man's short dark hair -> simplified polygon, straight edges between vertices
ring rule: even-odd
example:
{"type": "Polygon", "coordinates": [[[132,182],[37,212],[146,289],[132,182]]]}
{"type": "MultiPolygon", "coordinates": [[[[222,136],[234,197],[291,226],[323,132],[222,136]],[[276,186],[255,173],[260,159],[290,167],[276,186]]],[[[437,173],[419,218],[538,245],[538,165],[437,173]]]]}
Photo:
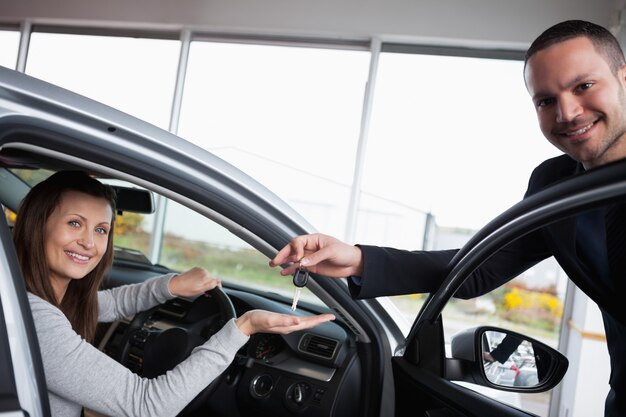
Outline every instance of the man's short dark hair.
{"type": "Polygon", "coordinates": [[[625,63],[624,54],[619,43],[613,34],[608,30],[601,26],[587,21],[577,20],[568,20],[557,24],[549,28],[536,38],[527,51],[525,57],[524,68],[528,61],[535,53],[551,46],[555,44],[579,37],[585,37],[589,39],[598,53],[603,56],[613,72],[616,73],[625,63]]]}

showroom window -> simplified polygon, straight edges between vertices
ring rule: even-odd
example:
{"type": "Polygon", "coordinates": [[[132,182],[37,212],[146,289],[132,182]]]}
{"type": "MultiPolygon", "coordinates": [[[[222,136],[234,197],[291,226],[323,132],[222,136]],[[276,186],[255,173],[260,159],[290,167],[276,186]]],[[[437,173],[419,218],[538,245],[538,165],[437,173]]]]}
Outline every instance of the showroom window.
{"type": "MultiPolygon", "coordinates": [[[[362,186],[363,192],[397,204],[395,212],[389,204],[386,211],[400,217],[402,212],[412,210],[416,215],[397,222],[394,230],[386,230],[384,245],[408,249],[447,249],[461,247],[480,227],[523,198],[531,170],[542,161],[559,153],[542,137],[531,101],[526,91],[522,76],[523,62],[518,60],[493,59],[391,52],[381,52],[379,60],[369,136],[364,165],[362,186]],[[426,217],[417,213],[429,213],[437,226],[431,229],[423,227],[426,217]]],[[[424,295],[393,298],[402,311],[406,311],[411,321],[419,309],[414,305],[423,301],[424,295]]],[[[544,286],[565,291],[565,284],[556,280],[560,276],[555,265],[544,278],[535,278],[533,286],[544,286]]],[[[381,244],[379,236],[369,236],[360,213],[356,229],[358,242],[381,244]]],[[[361,198],[360,212],[375,211],[368,198],[361,198]]]]}
{"type": "Polygon", "coordinates": [[[318,230],[337,235],[343,234],[353,174],[370,53],[365,50],[347,50],[205,42],[195,41],[191,45],[179,130],[181,136],[211,151],[261,182],[299,211],[318,230]]]}
{"type": "Polygon", "coordinates": [[[31,36],[26,73],[104,103],[166,129],[168,128],[175,84],[180,46],[179,41],[156,39],[34,32],[31,36]]]}
{"type": "MultiPolygon", "coordinates": [[[[433,214],[438,225],[476,230],[522,198],[532,169],[546,158],[557,155],[558,151],[547,142],[539,130],[533,106],[524,86],[521,61],[384,52],[380,55],[364,171],[363,191],[391,200],[401,202],[414,209],[433,214]]],[[[414,249],[421,244],[421,236],[417,235],[407,249],[414,249]]]]}
{"type": "Polygon", "coordinates": [[[0,65],[8,68],[15,69],[17,60],[19,45],[19,38],[20,40],[19,32],[11,30],[0,30],[0,50],[2,50],[2,54],[0,54],[0,65]]]}

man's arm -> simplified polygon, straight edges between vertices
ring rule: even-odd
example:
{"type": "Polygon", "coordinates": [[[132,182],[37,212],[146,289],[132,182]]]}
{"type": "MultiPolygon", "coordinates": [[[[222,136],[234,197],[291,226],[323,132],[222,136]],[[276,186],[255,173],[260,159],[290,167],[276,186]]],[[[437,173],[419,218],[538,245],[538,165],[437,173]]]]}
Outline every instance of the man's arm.
{"type": "MultiPolygon", "coordinates": [[[[363,271],[359,285],[349,280],[350,290],[353,297],[361,299],[374,297],[433,292],[437,290],[449,272],[449,265],[457,250],[428,251],[411,251],[371,246],[360,246],[363,256],[363,271]]],[[[515,241],[495,254],[470,275],[454,297],[461,298],[473,298],[489,292],[517,276],[527,269],[551,255],[539,230],[515,241]]]]}

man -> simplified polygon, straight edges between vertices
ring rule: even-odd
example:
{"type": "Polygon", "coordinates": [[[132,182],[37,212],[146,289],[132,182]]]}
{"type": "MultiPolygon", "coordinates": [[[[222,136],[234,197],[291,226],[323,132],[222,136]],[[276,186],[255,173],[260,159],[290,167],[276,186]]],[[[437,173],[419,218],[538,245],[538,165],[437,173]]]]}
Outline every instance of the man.
{"type": "MultiPolygon", "coordinates": [[[[626,157],[626,67],[623,52],[612,34],[598,25],[578,20],[562,22],[548,29],[535,40],[527,51],[524,70],[524,80],[535,107],[541,130],[546,138],[566,154],[541,163],[532,173],[525,198],[556,182],[626,157]]],[[[626,287],[626,265],[613,253],[625,254],[624,245],[615,232],[622,230],[626,211],[619,205],[603,209],[591,210],[576,217],[561,220],[520,238],[492,257],[473,273],[457,293],[456,297],[469,298],[489,292],[546,258],[554,256],[568,275],[602,310],[612,371],[609,383],[611,387],[605,406],[605,417],[626,416],[626,309],[617,295],[626,287]]],[[[430,292],[437,289],[447,266],[457,250],[415,252],[369,246],[353,246],[328,236],[316,234],[296,237],[269,262],[271,266],[294,262],[280,273],[291,275],[298,264],[313,272],[332,277],[348,277],[351,294],[356,298],[430,292]]]]}

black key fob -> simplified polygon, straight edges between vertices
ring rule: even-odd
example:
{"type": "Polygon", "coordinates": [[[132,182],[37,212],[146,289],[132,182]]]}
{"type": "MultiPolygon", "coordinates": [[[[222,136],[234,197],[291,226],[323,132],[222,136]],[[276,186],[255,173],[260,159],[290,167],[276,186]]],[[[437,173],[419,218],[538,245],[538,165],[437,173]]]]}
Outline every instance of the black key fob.
{"type": "Polygon", "coordinates": [[[298,268],[294,273],[293,278],[293,284],[297,287],[304,287],[306,284],[308,280],[309,275],[308,271],[302,268],[298,268]]]}

